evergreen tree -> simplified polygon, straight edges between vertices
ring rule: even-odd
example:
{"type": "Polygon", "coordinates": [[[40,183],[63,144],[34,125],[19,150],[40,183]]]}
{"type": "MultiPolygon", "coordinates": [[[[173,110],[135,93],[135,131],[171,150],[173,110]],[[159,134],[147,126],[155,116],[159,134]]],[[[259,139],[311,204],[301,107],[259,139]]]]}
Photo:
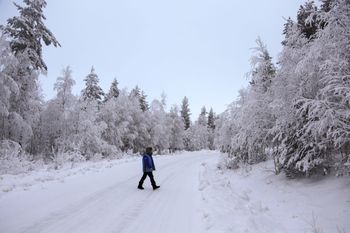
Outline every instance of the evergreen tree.
{"type": "Polygon", "coordinates": [[[256,41],[257,45],[255,49],[256,53],[251,59],[251,63],[253,67],[253,71],[251,73],[251,77],[250,84],[252,85],[253,89],[259,89],[261,90],[256,90],[263,93],[265,93],[271,86],[273,76],[274,77],[276,70],[272,62],[272,58],[270,56],[268,51],[263,43],[259,37],[256,41]]]}
{"type": "Polygon", "coordinates": [[[146,99],[147,97],[143,90],[142,92],[141,90],[137,85],[135,88],[131,90],[130,95],[130,97],[135,98],[139,101],[140,107],[143,112],[149,110],[149,106],[146,99]]]}
{"type": "Polygon", "coordinates": [[[297,14],[297,24],[300,29],[302,33],[307,38],[311,40],[313,39],[317,31],[318,27],[317,17],[315,13],[316,13],[318,9],[314,2],[315,1],[307,1],[304,5],[300,6],[299,10],[297,14]],[[312,18],[309,17],[311,16],[312,18]]]}
{"type": "Polygon", "coordinates": [[[215,116],[214,112],[212,108],[211,107],[208,115],[208,122],[207,124],[209,129],[215,130],[215,116]]]}
{"type": "Polygon", "coordinates": [[[109,101],[107,100],[114,98],[118,98],[120,92],[118,88],[118,82],[116,78],[114,78],[114,79],[109,90],[109,91],[106,96],[105,101],[109,101]]]}
{"type": "Polygon", "coordinates": [[[273,127],[275,119],[269,105],[272,101],[272,93],[271,89],[275,74],[275,69],[266,47],[258,37],[257,42],[257,46],[251,60],[252,67],[251,78],[251,85],[246,92],[242,92],[241,99],[238,100],[239,104],[233,104],[236,106],[233,120],[231,127],[233,137],[230,144],[230,152],[244,162],[249,163],[255,163],[263,161],[267,158],[266,149],[271,145],[271,139],[267,137],[270,129],[273,127]]]}
{"type": "Polygon", "coordinates": [[[318,31],[313,42],[309,47],[306,54],[302,59],[299,67],[297,71],[302,72],[306,76],[302,79],[303,85],[299,92],[302,94],[296,98],[294,103],[296,123],[293,126],[293,131],[286,135],[282,145],[283,150],[279,157],[279,161],[281,168],[290,174],[300,174],[309,175],[321,170],[325,171],[332,167],[340,167],[350,161],[349,153],[348,152],[350,147],[349,140],[350,130],[349,126],[350,122],[349,113],[350,111],[348,94],[350,90],[349,77],[349,63],[350,59],[349,50],[349,37],[345,36],[350,34],[350,2],[346,0],[336,0],[330,7],[329,12],[319,12],[324,24],[324,28],[318,31]]]}
{"type": "Polygon", "coordinates": [[[212,108],[210,108],[210,110],[208,114],[207,129],[208,127],[208,143],[209,149],[214,150],[215,148],[215,116],[214,112],[212,108]]]}
{"type": "Polygon", "coordinates": [[[189,102],[187,97],[185,96],[183,99],[181,107],[181,116],[183,120],[185,129],[186,131],[190,126],[191,122],[190,119],[190,115],[189,102]]]}
{"type": "MultiPolygon", "coordinates": [[[[281,168],[279,160],[287,154],[293,154],[298,146],[299,143],[293,135],[298,131],[299,126],[303,120],[297,118],[295,107],[295,100],[300,97],[302,93],[302,89],[308,89],[304,80],[305,72],[297,71],[303,62],[303,59],[309,51],[310,42],[302,33],[297,24],[293,23],[290,27],[286,28],[286,35],[284,47],[279,57],[278,63],[280,67],[274,80],[273,89],[273,102],[271,103],[272,111],[276,117],[276,121],[274,126],[270,131],[269,135],[273,138],[273,156],[275,163],[275,169],[276,173],[280,172],[281,168]]],[[[306,81],[309,78],[305,78],[306,81]]]]}
{"type": "Polygon", "coordinates": [[[286,37],[285,38],[282,42],[281,44],[285,46],[290,35],[289,36],[291,29],[295,23],[294,22],[290,17],[286,20],[286,24],[285,22],[283,32],[282,34],[286,37]]]}
{"type": "Polygon", "coordinates": [[[146,101],[147,96],[144,92],[143,90],[141,93],[140,100],[139,98],[140,102],[140,106],[142,111],[144,112],[149,110],[149,106],[147,100],[146,101]]]}
{"type": "Polygon", "coordinates": [[[102,99],[104,95],[104,93],[102,89],[99,85],[99,81],[98,76],[95,72],[94,67],[93,68],[92,66],[91,71],[86,77],[84,80],[85,82],[85,87],[82,91],[82,97],[84,101],[94,101],[101,102],[102,99]]]}
{"type": "Polygon", "coordinates": [[[325,12],[329,12],[331,10],[331,6],[334,1],[335,0],[321,0],[322,4],[321,5],[321,10],[325,12]]]}
{"type": "Polygon", "coordinates": [[[131,90],[130,95],[130,97],[137,97],[137,99],[140,99],[141,95],[141,90],[136,84],[136,87],[135,88],[131,90]]]}
{"type": "Polygon", "coordinates": [[[53,44],[56,47],[61,45],[59,43],[49,29],[44,25],[43,20],[46,19],[43,13],[43,9],[47,5],[45,0],[24,0],[25,6],[21,6],[15,3],[14,4],[19,12],[21,16],[16,16],[11,18],[7,20],[7,24],[4,28],[4,32],[9,35],[11,39],[10,46],[15,55],[17,56],[20,54],[28,58],[33,69],[46,70],[48,69],[42,57],[42,41],[47,45],[53,44]]]}
{"type": "MultiPolygon", "coordinates": [[[[6,34],[9,41],[9,46],[17,61],[12,63],[8,66],[4,66],[2,71],[15,82],[18,89],[10,95],[9,103],[8,107],[9,113],[7,117],[7,126],[5,126],[8,138],[21,143],[23,149],[29,152],[33,153],[37,152],[35,147],[38,142],[37,136],[39,135],[38,128],[40,117],[40,113],[42,109],[42,102],[40,90],[38,83],[38,79],[39,73],[47,70],[47,67],[42,58],[42,41],[47,45],[53,44],[55,46],[59,46],[58,42],[42,21],[46,19],[43,13],[43,9],[46,5],[46,1],[42,0],[24,0],[26,6],[22,7],[15,3],[20,15],[8,19],[6,26],[0,26],[2,31],[6,34]]],[[[16,90],[12,88],[11,92],[16,90]]],[[[11,80],[7,78],[7,81],[11,80]]]]}

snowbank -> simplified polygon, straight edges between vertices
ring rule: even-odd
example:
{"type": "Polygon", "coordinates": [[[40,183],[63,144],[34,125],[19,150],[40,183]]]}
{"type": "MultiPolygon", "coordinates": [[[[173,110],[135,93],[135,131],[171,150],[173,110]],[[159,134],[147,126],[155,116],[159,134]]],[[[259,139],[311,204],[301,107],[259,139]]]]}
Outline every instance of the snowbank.
{"type": "Polygon", "coordinates": [[[350,182],[349,177],[336,178],[332,177],[318,179],[289,180],[282,175],[278,176],[273,174],[273,161],[268,161],[263,163],[234,170],[220,170],[215,163],[210,164],[204,163],[200,176],[201,184],[199,188],[202,193],[204,226],[202,232],[221,232],[284,233],[314,232],[312,233],[350,232],[350,182]]]}

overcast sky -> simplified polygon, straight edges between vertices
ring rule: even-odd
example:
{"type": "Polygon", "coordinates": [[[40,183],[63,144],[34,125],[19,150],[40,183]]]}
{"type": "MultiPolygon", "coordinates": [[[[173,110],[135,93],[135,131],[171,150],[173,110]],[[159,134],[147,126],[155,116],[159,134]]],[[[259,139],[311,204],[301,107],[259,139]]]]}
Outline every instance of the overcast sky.
{"type": "MultiPolygon", "coordinates": [[[[47,26],[54,34],[61,44],[60,48],[44,47],[44,58],[48,66],[48,75],[40,78],[45,99],[54,98],[53,84],[65,66],[70,65],[73,71],[73,78],[77,81],[73,93],[78,94],[84,86],[83,80],[93,65],[99,77],[102,88],[107,92],[112,81],[116,76],[120,88],[131,89],[137,85],[147,93],[149,103],[155,98],[159,99],[162,92],[166,93],[168,106],[175,104],[180,105],[184,95],[189,98],[192,120],[196,119],[202,106],[212,107],[217,114],[223,112],[230,103],[237,98],[238,90],[248,84],[245,75],[250,69],[250,59],[256,38],[260,36],[275,59],[281,50],[283,24],[288,17],[295,19],[298,7],[306,1],[302,0],[174,0],[97,0],[49,0],[45,13],[47,26]]],[[[11,0],[0,0],[0,24],[5,24],[7,18],[17,14],[11,0]]]]}

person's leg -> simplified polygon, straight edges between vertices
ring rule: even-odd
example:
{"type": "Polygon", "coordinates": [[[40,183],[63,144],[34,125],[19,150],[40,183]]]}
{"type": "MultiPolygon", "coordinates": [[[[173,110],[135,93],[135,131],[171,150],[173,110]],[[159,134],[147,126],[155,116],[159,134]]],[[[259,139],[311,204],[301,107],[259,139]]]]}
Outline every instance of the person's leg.
{"type": "Polygon", "coordinates": [[[142,188],[143,183],[147,176],[147,174],[148,173],[144,172],[142,177],[141,178],[139,182],[138,188],[142,188]]]}
{"type": "Polygon", "coordinates": [[[152,187],[154,188],[157,187],[156,183],[154,179],[153,173],[151,172],[149,172],[147,173],[150,179],[152,187]]]}

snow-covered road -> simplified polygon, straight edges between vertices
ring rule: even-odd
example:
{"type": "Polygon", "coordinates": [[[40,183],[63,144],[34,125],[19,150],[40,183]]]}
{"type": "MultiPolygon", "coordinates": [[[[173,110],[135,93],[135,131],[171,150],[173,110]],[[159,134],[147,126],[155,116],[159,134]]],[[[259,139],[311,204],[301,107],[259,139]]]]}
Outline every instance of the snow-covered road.
{"type": "Polygon", "coordinates": [[[268,161],[251,166],[244,166],[236,170],[218,169],[219,152],[208,151],[186,152],[180,154],[154,157],[157,170],[154,174],[157,182],[162,187],[154,192],[147,177],[144,186],[146,190],[137,190],[137,184],[142,174],[140,157],[123,158],[119,160],[82,163],[72,169],[31,171],[29,174],[9,175],[0,176],[0,233],[127,233],[229,233],[233,232],[256,233],[271,233],[350,232],[350,182],[348,177],[330,177],[288,180],[283,174],[276,176],[273,172],[273,161],[268,161]]]}
{"type": "Polygon", "coordinates": [[[217,160],[217,154],[196,152],[173,156],[155,157],[157,170],[154,174],[156,182],[162,187],[158,190],[152,191],[148,177],[144,184],[145,190],[135,189],[141,176],[141,166],[139,160],[120,164],[109,168],[99,170],[82,175],[78,175],[66,178],[60,182],[53,182],[43,185],[37,185],[26,191],[20,190],[14,191],[0,198],[0,232],[13,233],[61,233],[65,232],[84,233],[90,232],[94,233],[113,232],[117,233],[148,232],[156,233],[177,232],[200,232],[200,223],[202,214],[199,209],[200,194],[199,185],[199,175],[203,162],[217,160]]]}

